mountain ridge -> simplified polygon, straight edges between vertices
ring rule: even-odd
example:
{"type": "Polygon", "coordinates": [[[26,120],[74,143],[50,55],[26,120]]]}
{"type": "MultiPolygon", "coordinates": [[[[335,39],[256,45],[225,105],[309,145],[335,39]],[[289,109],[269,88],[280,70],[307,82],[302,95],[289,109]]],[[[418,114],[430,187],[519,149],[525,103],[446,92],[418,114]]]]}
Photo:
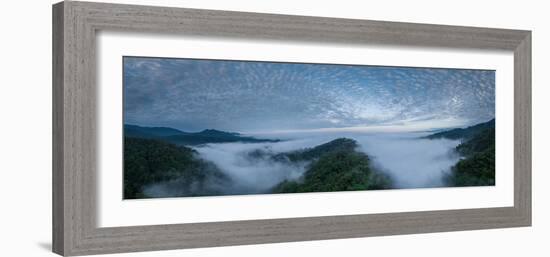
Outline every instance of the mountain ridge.
{"type": "Polygon", "coordinates": [[[432,139],[438,139],[442,138],[451,139],[468,139],[473,137],[487,129],[495,128],[495,120],[494,118],[486,122],[480,123],[470,126],[463,128],[457,128],[439,132],[429,135],[423,138],[432,139]]]}
{"type": "Polygon", "coordinates": [[[140,137],[140,136],[133,136],[136,135],[141,135],[141,138],[142,137],[149,136],[147,137],[160,136],[165,136],[176,135],[187,134],[187,132],[184,132],[180,130],[168,127],[147,127],[129,124],[124,124],[124,128],[125,136],[129,136],[140,137]]]}
{"type": "Polygon", "coordinates": [[[124,124],[124,131],[125,137],[155,139],[179,145],[197,145],[211,143],[220,143],[241,142],[250,143],[273,142],[278,142],[281,140],[275,139],[261,139],[240,134],[236,132],[229,132],[213,129],[207,129],[197,132],[187,132],[168,127],[148,127],[129,124],[124,124]]]}
{"type": "Polygon", "coordinates": [[[285,180],[281,182],[272,189],[273,193],[325,192],[388,189],[392,187],[392,183],[390,177],[372,168],[370,159],[368,155],[362,152],[357,151],[358,144],[355,140],[347,138],[338,138],[328,142],[314,147],[286,153],[274,157],[280,159],[285,156],[289,162],[311,161],[302,177],[298,180],[285,180]]]}

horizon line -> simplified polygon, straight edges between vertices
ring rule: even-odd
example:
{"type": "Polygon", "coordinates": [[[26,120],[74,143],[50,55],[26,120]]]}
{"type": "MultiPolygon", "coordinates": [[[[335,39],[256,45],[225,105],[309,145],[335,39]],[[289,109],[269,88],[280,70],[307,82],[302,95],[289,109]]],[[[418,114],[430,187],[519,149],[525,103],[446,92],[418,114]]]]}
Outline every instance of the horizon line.
{"type": "Polygon", "coordinates": [[[249,131],[244,130],[240,131],[211,128],[206,128],[194,131],[192,130],[181,129],[174,126],[164,126],[140,125],[129,123],[123,123],[123,127],[127,125],[149,128],[166,128],[173,129],[188,133],[198,133],[207,130],[216,130],[224,132],[253,135],[270,134],[312,133],[331,133],[344,132],[349,133],[353,132],[358,133],[403,133],[426,132],[431,132],[437,130],[463,128],[491,121],[495,119],[495,118],[482,122],[468,124],[465,120],[457,119],[430,120],[428,121],[408,121],[390,124],[369,125],[346,127],[332,127],[318,128],[296,129],[255,130],[249,131]]]}

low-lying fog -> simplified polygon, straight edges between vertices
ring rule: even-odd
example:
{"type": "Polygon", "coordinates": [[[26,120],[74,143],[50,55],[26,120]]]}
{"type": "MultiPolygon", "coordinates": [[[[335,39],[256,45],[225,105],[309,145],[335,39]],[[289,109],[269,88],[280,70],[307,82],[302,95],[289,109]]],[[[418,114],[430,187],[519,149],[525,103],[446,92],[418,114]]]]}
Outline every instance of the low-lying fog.
{"type": "Polygon", "coordinates": [[[452,140],[442,139],[427,140],[419,138],[430,133],[403,133],[387,134],[341,133],[339,134],[309,135],[299,134],[301,135],[270,135],[275,138],[284,138],[285,141],[273,143],[230,143],[210,144],[194,147],[199,153],[201,158],[215,163],[223,172],[231,177],[236,184],[232,191],[244,191],[242,193],[259,193],[264,192],[286,179],[298,179],[303,173],[307,164],[291,165],[273,161],[268,158],[250,158],[249,152],[259,149],[273,153],[286,152],[319,145],[341,137],[351,138],[357,141],[360,146],[358,150],[367,153],[372,160],[373,167],[391,176],[396,188],[418,188],[443,186],[443,176],[460,158],[453,150],[461,142],[452,140]]]}

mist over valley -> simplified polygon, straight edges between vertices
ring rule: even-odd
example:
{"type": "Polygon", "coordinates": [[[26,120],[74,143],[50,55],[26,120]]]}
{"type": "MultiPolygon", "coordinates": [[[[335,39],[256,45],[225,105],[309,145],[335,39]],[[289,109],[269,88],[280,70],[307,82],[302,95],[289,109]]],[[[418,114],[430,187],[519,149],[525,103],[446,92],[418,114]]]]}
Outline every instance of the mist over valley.
{"type": "MultiPolygon", "coordinates": [[[[494,121],[490,121],[481,129],[475,126],[463,131],[464,137],[459,137],[456,130],[447,130],[435,133],[428,132],[376,133],[339,132],[327,133],[285,133],[278,136],[271,134],[267,140],[233,132],[218,131],[205,140],[204,134],[197,133],[203,144],[189,143],[185,144],[173,137],[176,130],[140,127],[142,134],[127,133],[126,141],[132,144],[150,144],[143,149],[153,150],[158,154],[163,154],[169,161],[159,161],[151,163],[151,154],[140,152],[142,158],[146,159],[142,165],[130,165],[149,167],[168,162],[167,167],[161,167],[154,172],[144,171],[150,174],[164,174],[156,178],[138,183],[133,192],[127,192],[127,198],[142,198],[280,193],[419,188],[458,186],[452,179],[458,163],[462,160],[466,160],[469,154],[460,150],[477,135],[494,131],[494,121]],[[183,165],[178,164],[180,151],[186,152],[183,165]],[[164,133],[152,135],[160,130],[171,131],[168,136],[164,133]],[[163,148],[169,148],[176,153],[171,153],[163,148]],[[161,149],[151,149],[151,145],[161,149]]],[[[126,149],[125,156],[131,160],[134,156],[132,149],[126,149]]],[[[132,178],[135,172],[125,168],[126,178],[132,178]]],[[[494,174],[492,180],[483,182],[488,185],[494,184],[494,174]]],[[[137,126],[125,126],[135,131],[137,126]]],[[[491,144],[490,140],[481,144],[491,144]]],[[[476,182],[471,185],[480,185],[476,182]]]]}
{"type": "Polygon", "coordinates": [[[495,70],[443,68],[375,66],[371,65],[225,60],[124,56],[123,61],[124,182],[124,199],[259,194],[354,191],[469,186],[495,186],[495,70]]]}

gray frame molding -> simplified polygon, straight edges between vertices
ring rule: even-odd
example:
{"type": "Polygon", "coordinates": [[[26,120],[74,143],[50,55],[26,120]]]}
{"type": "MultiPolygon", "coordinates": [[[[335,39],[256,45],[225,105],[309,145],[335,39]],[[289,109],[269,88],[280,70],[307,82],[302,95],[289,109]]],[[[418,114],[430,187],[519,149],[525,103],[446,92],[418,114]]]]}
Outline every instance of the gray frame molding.
{"type": "Polygon", "coordinates": [[[531,226],[531,31],[373,21],[235,12],[98,3],[66,1],[53,5],[53,251],[62,255],[78,255],[251,244],[434,232],[531,226]],[[432,211],[260,220],[104,228],[96,227],[96,142],[95,37],[98,30],[146,32],[263,39],[320,42],[344,42],[350,44],[376,44],[514,51],[514,147],[514,206],[510,207],[432,211]]]}

